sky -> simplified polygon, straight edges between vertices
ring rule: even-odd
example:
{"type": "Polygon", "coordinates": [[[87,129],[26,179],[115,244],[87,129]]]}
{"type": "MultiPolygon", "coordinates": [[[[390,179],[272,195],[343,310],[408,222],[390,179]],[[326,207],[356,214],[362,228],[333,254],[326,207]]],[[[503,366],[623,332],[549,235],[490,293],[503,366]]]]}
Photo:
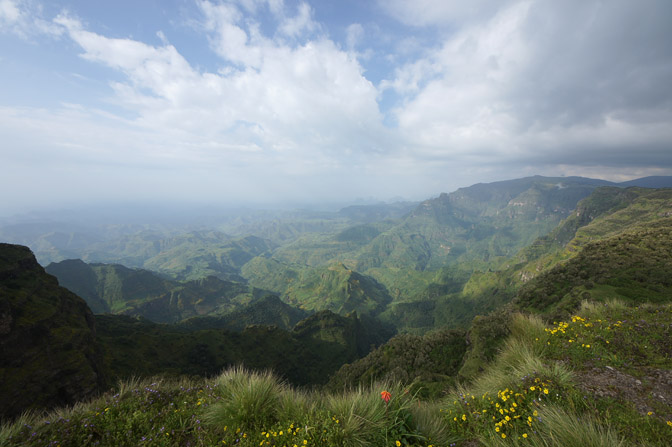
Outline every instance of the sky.
{"type": "Polygon", "coordinates": [[[651,175],[672,175],[672,3],[668,0],[468,0],[325,0],[305,1],[283,0],[0,0],[0,209],[5,213],[80,203],[115,201],[183,201],[223,203],[343,202],[360,198],[421,200],[471,184],[536,175],[564,176],[575,175],[619,181],[651,175]]]}

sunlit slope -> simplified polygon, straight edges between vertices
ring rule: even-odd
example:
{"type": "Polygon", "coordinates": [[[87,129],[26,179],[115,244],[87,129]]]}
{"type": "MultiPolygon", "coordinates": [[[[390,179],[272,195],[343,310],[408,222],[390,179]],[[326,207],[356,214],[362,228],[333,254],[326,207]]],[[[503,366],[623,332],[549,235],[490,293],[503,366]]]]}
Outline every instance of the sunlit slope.
{"type": "Polygon", "coordinates": [[[362,271],[379,266],[397,267],[401,265],[419,270],[437,269],[454,262],[469,263],[476,266],[491,262],[499,257],[511,256],[538,237],[549,232],[576,207],[578,201],[589,195],[601,182],[593,180],[573,177],[563,178],[532,177],[523,179],[475,185],[423,202],[399,225],[379,235],[358,257],[357,268],[362,271]]]}
{"type": "Polygon", "coordinates": [[[295,306],[308,310],[320,310],[327,309],[343,315],[353,311],[362,314],[376,315],[385,309],[392,299],[385,287],[372,278],[352,270],[341,263],[337,262],[321,267],[300,266],[281,262],[274,259],[258,258],[244,266],[243,273],[250,279],[250,283],[258,287],[262,287],[279,292],[285,301],[295,306]]]}
{"type": "MultiPolygon", "coordinates": [[[[463,295],[477,300],[505,302],[511,299],[521,287],[531,290],[537,287],[525,283],[542,284],[544,280],[532,281],[538,276],[542,276],[552,270],[566,268],[581,269],[584,280],[596,274],[587,258],[592,257],[595,263],[609,264],[609,257],[617,258],[623,256],[624,246],[615,239],[605,242],[610,238],[616,238],[621,235],[628,241],[641,240],[642,244],[659,244],[662,251],[669,240],[663,228],[668,225],[672,214],[672,189],[657,190],[637,188],[626,189],[606,187],[597,189],[588,197],[579,203],[575,211],[556,228],[519,252],[515,257],[503,264],[501,270],[475,273],[464,286],[463,295]],[[581,255],[579,263],[573,263],[572,259],[581,255]],[[606,244],[611,244],[611,249],[605,250],[606,244]],[[585,249],[590,250],[582,255],[585,249]]],[[[625,258],[623,262],[646,269],[649,262],[656,263],[654,259],[641,259],[631,252],[632,259],[625,258]]]]}
{"type": "Polygon", "coordinates": [[[219,240],[223,237],[216,232],[211,234],[192,233],[176,239],[173,246],[162,251],[143,263],[144,268],[166,274],[173,278],[183,280],[190,280],[197,279],[212,275],[225,279],[239,280],[239,269],[247,262],[259,255],[270,252],[275,246],[270,241],[253,236],[249,236],[239,239],[225,241],[219,240]]]}
{"type": "MultiPolygon", "coordinates": [[[[383,317],[399,326],[422,332],[441,325],[466,325],[482,305],[498,306],[501,302],[484,303],[464,298],[462,288],[473,271],[499,265],[538,237],[552,231],[575,207],[579,200],[586,197],[597,187],[608,182],[573,177],[565,178],[530,177],[523,179],[476,185],[423,202],[401,220],[355,225],[336,234],[316,234],[303,237],[274,251],[270,257],[256,258],[241,268],[241,273],[252,285],[281,293],[284,299],[310,309],[327,308],[339,312],[339,305],[332,301],[343,302],[349,288],[328,271],[335,265],[343,265],[344,269],[373,279],[385,289],[386,313],[383,317]]],[[[368,309],[381,300],[377,296],[369,296],[368,309]]]]}
{"type": "MultiPolygon", "coordinates": [[[[111,263],[158,272],[173,279],[182,280],[190,280],[213,276],[226,280],[238,281],[242,279],[239,275],[240,267],[250,260],[257,256],[269,253],[278,246],[269,240],[249,235],[236,238],[222,232],[213,230],[137,230],[132,226],[128,226],[78,229],[72,226],[61,225],[56,232],[52,230],[41,235],[39,227],[24,237],[6,236],[7,240],[24,239],[36,252],[40,261],[45,264],[71,259],[79,259],[93,263],[111,263]]],[[[45,224],[45,231],[51,229],[45,224]]]]}
{"type": "Polygon", "coordinates": [[[583,300],[602,300],[610,298],[618,298],[631,302],[663,302],[672,300],[672,218],[667,217],[645,224],[638,225],[616,235],[607,237],[598,241],[586,243],[577,255],[566,261],[537,276],[522,287],[516,299],[516,305],[525,309],[533,309],[548,314],[562,314],[575,308],[583,300]]]}

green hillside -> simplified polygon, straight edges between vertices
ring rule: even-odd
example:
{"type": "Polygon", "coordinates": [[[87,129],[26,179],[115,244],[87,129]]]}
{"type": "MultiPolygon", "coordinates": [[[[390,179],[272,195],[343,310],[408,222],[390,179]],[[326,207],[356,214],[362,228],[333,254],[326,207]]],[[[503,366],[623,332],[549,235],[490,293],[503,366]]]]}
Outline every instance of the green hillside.
{"type": "MultiPolygon", "coordinates": [[[[454,327],[457,320],[463,324],[470,315],[481,314],[470,322],[467,335],[468,347],[463,354],[447,357],[444,361],[460,363],[452,377],[474,378],[496,355],[510,331],[512,312],[525,312],[543,316],[550,321],[566,319],[581,306],[582,302],[604,302],[616,299],[632,305],[669,303],[672,299],[672,190],[658,190],[601,188],[579,204],[576,211],[547,236],[539,239],[536,244],[522,250],[517,257],[522,263],[498,272],[475,273],[464,283],[446,283],[441,288],[438,281],[428,288],[423,300],[406,303],[395,303],[380,317],[384,320],[404,320],[405,329],[430,328],[440,322],[450,321],[449,327],[454,327]],[[524,280],[530,264],[544,258],[556,260],[548,268],[540,270],[533,278],[524,280]]],[[[332,382],[356,384],[370,377],[394,377],[395,371],[407,369],[414,362],[404,361],[404,353],[390,358],[381,355],[394,343],[404,344],[405,336],[398,336],[389,343],[353,365],[343,367],[332,382]]],[[[433,336],[429,334],[413,343],[422,347],[433,336]]],[[[458,271],[446,272],[442,281],[458,276],[458,271]]],[[[425,377],[438,368],[428,363],[425,377]]],[[[428,389],[434,389],[433,381],[429,379],[428,389]]],[[[422,377],[419,373],[410,377],[422,377]]]]}
{"type": "Polygon", "coordinates": [[[249,279],[250,284],[279,292],[284,301],[294,306],[313,311],[322,310],[330,310],[343,315],[355,311],[360,314],[374,315],[383,311],[392,299],[385,287],[373,279],[350,269],[340,262],[322,267],[310,267],[287,264],[273,259],[257,258],[244,267],[243,272],[249,279]]]}
{"type": "Polygon", "coordinates": [[[180,322],[179,326],[195,329],[225,329],[239,331],[251,325],[264,325],[275,326],[281,329],[290,330],[300,321],[308,317],[309,312],[291,306],[283,302],[276,295],[265,295],[261,297],[252,299],[248,304],[239,307],[221,316],[194,317],[180,322]]]}
{"type": "Polygon", "coordinates": [[[482,309],[481,313],[485,313],[511,300],[526,283],[543,274],[554,267],[579,255],[585,246],[603,239],[627,232],[637,233],[648,224],[672,215],[672,190],[668,189],[657,190],[637,188],[626,188],[601,187],[579,203],[573,213],[564,220],[547,235],[537,238],[533,243],[519,251],[517,255],[493,266],[487,271],[473,273],[465,283],[461,296],[471,302],[478,302],[482,309]]]}
{"type": "MultiPolygon", "coordinates": [[[[27,248],[5,245],[8,261],[0,260],[0,337],[10,328],[24,331],[0,345],[4,358],[29,359],[12,370],[2,369],[10,394],[2,396],[2,407],[16,397],[11,416],[33,404],[20,400],[23,391],[51,397],[34,406],[54,407],[54,389],[80,373],[70,370],[57,377],[48,369],[84,352],[105,379],[124,379],[116,390],[68,410],[23,417],[0,428],[0,445],[167,445],[476,446],[664,446],[672,444],[672,281],[672,190],[602,187],[584,179],[535,178],[476,186],[425,202],[399,221],[368,221],[365,214],[356,225],[336,225],[328,232],[305,234],[276,249],[261,240],[236,241],[250,256],[222,256],[222,260],[257,288],[277,291],[280,297],[252,292],[247,284],[240,294],[221,300],[221,278],[209,277],[195,281],[174,281],[139,270],[73,261],[51,265],[65,269],[64,281],[76,281],[92,303],[111,308],[128,297],[134,297],[123,311],[173,309],[196,317],[174,324],[162,324],[124,315],[97,315],[93,337],[93,318],[83,302],[62,288],[39,268],[27,248]],[[43,312],[62,318],[62,311],[76,320],[32,326],[43,312]],[[52,343],[36,337],[62,332],[75,337],[52,343]],[[160,298],[145,298],[166,285],[177,287],[160,298]],[[168,297],[182,297],[175,308],[168,297]],[[30,325],[17,325],[29,314],[30,325]],[[44,345],[48,352],[29,350],[44,345]],[[160,378],[127,380],[156,375],[160,378]]],[[[177,265],[201,258],[187,250],[177,265]]],[[[83,381],[88,396],[103,385],[83,381]]],[[[85,367],[87,363],[79,357],[74,364],[85,367]]]]}
{"type": "Polygon", "coordinates": [[[381,312],[381,318],[392,323],[400,330],[420,333],[442,326],[465,327],[477,313],[487,312],[512,299],[512,294],[492,296],[480,289],[514,292],[514,288],[502,284],[499,278],[488,278],[487,269],[499,270],[504,263],[523,248],[554,229],[576,207],[577,203],[606,182],[574,177],[564,178],[531,177],[523,179],[476,185],[423,202],[399,221],[383,221],[354,225],[334,234],[316,234],[306,235],[273,251],[272,255],[253,259],[241,268],[241,273],[252,285],[279,293],[285,301],[313,310],[328,309],[343,313],[356,308],[359,312],[381,312]],[[347,279],[338,270],[356,276],[361,285],[363,278],[368,278],[370,287],[361,287],[362,294],[357,300],[369,302],[365,307],[341,307],[353,287],[353,281],[347,279]]]}
{"type": "Polygon", "coordinates": [[[256,297],[261,297],[268,292],[248,287],[246,284],[225,281],[213,276],[190,281],[176,281],[165,279],[152,272],[141,269],[132,269],[116,264],[87,264],[79,260],[68,260],[48,265],[45,270],[58,278],[60,284],[85,299],[95,313],[115,313],[143,317],[156,322],[175,322],[199,315],[220,315],[233,311],[256,297]]]}
{"type": "Polygon", "coordinates": [[[272,369],[280,376],[296,385],[320,384],[326,382],[332,373],[343,364],[354,360],[367,354],[371,348],[385,342],[390,335],[376,325],[364,325],[354,314],[344,318],[328,311],[324,311],[300,320],[290,332],[276,326],[260,325],[249,325],[238,331],[230,330],[226,321],[207,319],[203,321],[193,320],[177,325],[156,324],[147,320],[118,315],[96,315],[97,339],[105,354],[105,363],[113,378],[144,377],[160,374],[170,376],[190,375],[207,376],[216,374],[225,368],[241,364],[256,370],[272,369]]]}
{"type": "Polygon", "coordinates": [[[56,278],[46,273],[26,247],[0,244],[0,351],[2,355],[0,393],[2,418],[18,416],[23,410],[48,408],[69,404],[96,395],[117,379],[160,374],[170,376],[207,376],[216,374],[226,367],[243,364],[256,370],[271,369],[294,385],[322,384],[344,363],[356,360],[387,340],[393,333],[389,328],[365,316],[360,319],[354,312],[344,317],[325,310],[309,316],[271,296],[254,299],[247,305],[222,317],[193,318],[180,324],[161,324],[124,315],[93,315],[83,300],[58,284],[56,278]]]}
{"type": "Polygon", "coordinates": [[[577,177],[559,178],[538,177],[475,185],[423,202],[397,227],[379,236],[380,241],[373,240],[370,248],[363,251],[359,258],[358,269],[362,271],[375,266],[404,266],[422,270],[439,268],[454,262],[471,263],[475,266],[492,261],[501,256],[511,256],[538,237],[549,232],[574,209],[579,201],[589,195],[598,185],[606,183],[577,177]]]}
{"type": "Polygon", "coordinates": [[[595,242],[588,242],[582,247],[581,251],[568,261],[562,263],[539,275],[523,286],[516,299],[515,304],[522,309],[533,309],[544,314],[555,315],[567,314],[579,305],[582,300],[604,300],[608,298],[618,298],[630,302],[664,302],[672,300],[672,225],[672,218],[666,218],[632,227],[627,230],[595,242]]]}
{"type": "MultiPolygon", "coordinates": [[[[637,188],[627,188],[601,187],[594,190],[592,194],[579,202],[575,210],[555,228],[546,235],[540,237],[522,249],[513,257],[492,263],[488,270],[472,272],[464,282],[459,294],[447,294],[442,297],[438,296],[425,306],[437,306],[433,303],[449,302],[453,308],[459,308],[469,305],[483,315],[512,300],[518,291],[527,282],[551,268],[570,259],[580,253],[584,245],[632,229],[636,232],[640,226],[668,215],[672,212],[672,190],[667,189],[657,190],[637,188]]],[[[446,281],[446,277],[436,280],[426,290],[437,290],[437,286],[446,281]]]]}

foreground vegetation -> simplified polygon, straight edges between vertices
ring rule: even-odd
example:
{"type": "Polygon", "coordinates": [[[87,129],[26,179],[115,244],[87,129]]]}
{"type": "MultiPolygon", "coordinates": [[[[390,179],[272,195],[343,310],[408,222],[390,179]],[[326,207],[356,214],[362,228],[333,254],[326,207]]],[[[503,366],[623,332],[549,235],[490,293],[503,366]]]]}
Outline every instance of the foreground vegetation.
{"type": "Polygon", "coordinates": [[[442,397],[427,401],[415,390],[402,383],[381,382],[338,393],[302,390],[288,386],[271,373],[232,368],[211,379],[150,379],[124,381],[114,390],[92,401],[46,414],[26,414],[0,430],[0,446],[57,446],[211,446],[215,445],[272,446],[500,446],[654,446],[672,445],[672,390],[671,384],[672,305],[627,306],[617,301],[606,304],[586,304],[569,319],[545,324],[539,317],[516,314],[509,321],[510,334],[495,360],[471,382],[447,388],[442,397]]]}

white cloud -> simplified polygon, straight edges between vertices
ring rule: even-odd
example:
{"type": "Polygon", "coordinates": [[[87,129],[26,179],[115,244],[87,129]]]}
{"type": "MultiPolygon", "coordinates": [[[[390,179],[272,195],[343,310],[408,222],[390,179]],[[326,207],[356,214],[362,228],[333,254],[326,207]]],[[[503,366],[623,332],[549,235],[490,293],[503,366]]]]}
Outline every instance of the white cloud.
{"type": "Polygon", "coordinates": [[[379,84],[381,89],[394,89],[405,97],[394,112],[406,142],[417,150],[417,156],[438,157],[494,163],[546,163],[571,158],[577,166],[605,157],[620,165],[628,160],[634,167],[663,161],[672,137],[669,124],[672,113],[672,93],[667,85],[672,76],[671,29],[665,23],[671,9],[665,2],[647,2],[645,6],[626,1],[616,1],[604,8],[600,2],[517,2],[482,23],[471,23],[453,34],[426,56],[397,69],[395,77],[379,84]],[[639,157],[638,151],[647,152],[647,157],[639,157]]]}
{"type": "Polygon", "coordinates": [[[9,26],[15,24],[21,20],[21,12],[16,1],[10,0],[0,0],[0,23],[4,26],[2,27],[9,26]]]}
{"type": "Polygon", "coordinates": [[[261,62],[261,56],[260,52],[263,46],[270,45],[267,39],[263,38],[254,27],[250,31],[250,35],[238,24],[244,17],[235,5],[226,3],[214,4],[208,1],[200,1],[198,4],[205,17],[205,30],[215,34],[210,38],[213,48],[219,56],[233,63],[257,68],[261,62]]]}
{"type": "Polygon", "coordinates": [[[419,146],[430,152],[455,154],[484,149],[492,143],[501,146],[510,143],[510,130],[514,117],[510,116],[505,102],[498,96],[521,65],[527,63],[525,47],[517,33],[527,14],[527,8],[524,4],[510,9],[483,25],[470,27],[446,42],[429,57],[409,64],[398,70],[395,79],[381,83],[381,88],[393,88],[403,94],[412,94],[411,99],[396,111],[400,129],[419,146]]]}
{"type": "MultiPolygon", "coordinates": [[[[227,63],[218,73],[198,71],[171,45],[154,46],[130,39],[114,39],[85,29],[78,19],[62,14],[53,21],[67,30],[67,35],[82,48],[83,59],[113,68],[125,75],[126,81],[112,83],[116,102],[138,115],[130,124],[142,135],[129,144],[138,152],[148,151],[147,160],[156,160],[155,147],[162,147],[160,161],[178,163],[182,166],[221,166],[223,170],[236,165],[238,174],[229,177],[239,179],[243,175],[266,178],[288,176],[306,177],[325,182],[325,189],[331,188],[341,175],[349,176],[358,169],[367,169],[379,155],[390,150],[376,99],[377,89],[363,76],[362,69],[354,55],[341,50],[333,41],[321,38],[289,44],[281,38],[266,37],[235,5],[200,2],[204,27],[211,37],[212,47],[227,63]],[[141,144],[158,139],[161,143],[141,144]]],[[[135,154],[130,160],[144,159],[142,155],[135,154]]],[[[296,23],[297,32],[306,26],[296,23]]],[[[278,24],[287,23],[280,16],[278,24]]]]}
{"type": "MultiPolygon", "coordinates": [[[[98,191],[120,184],[119,195],[140,191],[153,196],[226,195],[243,199],[255,197],[338,197],[411,195],[416,198],[472,183],[533,174],[586,173],[596,176],[610,169],[622,178],[634,171],[643,175],[670,170],[669,146],[672,139],[671,32],[666,20],[672,13],[672,2],[649,0],[643,4],[622,0],[613,0],[607,9],[598,1],[475,3],[455,2],[413,3],[393,1],[386,5],[405,23],[426,26],[421,30],[399,26],[395,41],[382,41],[360,54],[364,34],[391,37],[383,22],[349,25],[341,44],[329,39],[327,24],[316,23],[311,7],[303,3],[289,7],[281,0],[196,1],[197,25],[189,29],[204,34],[214,57],[207,71],[191,61],[193,54],[171,30],[171,42],[159,31],[160,44],[154,46],[133,38],[115,38],[65,12],[47,23],[34,0],[0,0],[0,22],[8,32],[35,40],[60,34],[77,44],[84,61],[116,70],[108,103],[94,102],[108,111],[70,104],[48,109],[0,106],[0,134],[3,138],[2,158],[9,172],[30,172],[37,186],[52,195],[77,193],[78,185],[94,198],[98,191]],[[375,86],[365,76],[362,60],[378,79],[389,69],[387,79],[375,86]],[[398,127],[385,128],[384,119],[398,127]]],[[[73,74],[91,80],[101,71],[73,74]]]]}
{"type": "Polygon", "coordinates": [[[24,39],[28,39],[36,35],[47,35],[56,36],[60,35],[61,31],[60,27],[54,25],[48,21],[42,18],[42,9],[40,4],[30,0],[0,0],[0,33],[11,33],[24,39]]]}
{"type": "Polygon", "coordinates": [[[403,23],[415,26],[461,24],[472,21],[487,19],[495,15],[498,9],[506,6],[511,0],[471,0],[467,1],[457,0],[418,0],[411,2],[404,0],[378,0],[378,5],[391,16],[403,23]]]}

